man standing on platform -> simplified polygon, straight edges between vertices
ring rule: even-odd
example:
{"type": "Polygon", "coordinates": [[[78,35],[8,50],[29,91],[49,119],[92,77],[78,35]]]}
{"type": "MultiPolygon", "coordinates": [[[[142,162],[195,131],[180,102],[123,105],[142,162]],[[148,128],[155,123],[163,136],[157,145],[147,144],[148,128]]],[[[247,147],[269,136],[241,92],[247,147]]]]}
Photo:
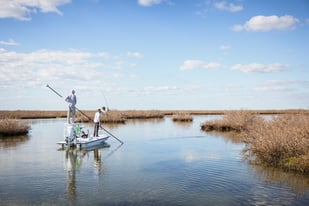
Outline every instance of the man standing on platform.
{"type": "Polygon", "coordinates": [[[75,92],[76,91],[72,90],[72,94],[70,94],[70,95],[66,97],[65,101],[69,103],[69,107],[67,117],[67,122],[69,123],[73,123],[75,122],[76,114],[76,109],[75,104],[76,106],[77,101],[76,97],[75,92]],[[72,122],[70,122],[70,116],[72,116],[72,122]]]}

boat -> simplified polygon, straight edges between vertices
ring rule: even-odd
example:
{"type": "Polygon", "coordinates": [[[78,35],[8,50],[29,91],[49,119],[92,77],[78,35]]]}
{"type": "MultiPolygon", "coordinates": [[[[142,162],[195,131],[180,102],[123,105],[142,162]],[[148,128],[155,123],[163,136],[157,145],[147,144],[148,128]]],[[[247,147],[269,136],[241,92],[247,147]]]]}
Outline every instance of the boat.
{"type": "Polygon", "coordinates": [[[98,147],[109,146],[107,142],[106,142],[110,136],[104,133],[100,132],[98,136],[94,136],[89,134],[89,129],[85,132],[85,127],[81,125],[78,123],[65,123],[64,128],[64,140],[57,142],[57,144],[61,146],[63,148],[72,148],[85,149],[94,148],[98,147]]]}
{"type": "MultiPolygon", "coordinates": [[[[65,127],[64,134],[64,140],[56,143],[62,147],[62,148],[67,147],[71,148],[70,147],[82,149],[93,149],[99,147],[103,147],[107,146],[108,148],[109,144],[106,141],[110,136],[114,138],[122,144],[123,144],[123,142],[103,127],[99,127],[102,129],[99,133],[98,136],[92,136],[89,134],[89,130],[87,130],[87,134],[84,130],[84,126],[83,128],[79,123],[75,123],[75,113],[72,119],[72,121],[70,121],[70,110],[68,110],[67,121],[65,124],[64,129],[65,127]],[[102,130],[107,133],[104,134],[100,133],[102,130]]],[[[56,94],[61,98],[63,98],[64,97],[57,92],[57,91],[47,84],[46,87],[48,88],[56,94]]],[[[90,120],[92,119],[75,106],[75,109],[90,120]]],[[[74,94],[74,90],[72,90],[73,95],[74,94]]]]}

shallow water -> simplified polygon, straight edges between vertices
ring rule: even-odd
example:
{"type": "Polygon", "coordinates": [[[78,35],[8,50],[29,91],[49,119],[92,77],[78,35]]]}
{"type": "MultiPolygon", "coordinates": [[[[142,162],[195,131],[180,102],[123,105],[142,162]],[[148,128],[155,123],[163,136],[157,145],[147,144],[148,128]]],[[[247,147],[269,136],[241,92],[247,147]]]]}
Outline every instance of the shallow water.
{"type": "MultiPolygon", "coordinates": [[[[0,139],[0,205],[305,205],[309,203],[309,177],[282,172],[273,169],[254,166],[242,160],[241,152],[244,145],[235,138],[226,137],[217,133],[205,133],[199,129],[200,124],[213,116],[194,116],[194,121],[190,123],[174,123],[168,116],[164,119],[143,121],[131,121],[121,125],[105,125],[106,129],[126,143],[122,146],[113,138],[109,139],[110,148],[101,148],[91,151],[61,150],[55,143],[62,139],[65,119],[45,120],[29,120],[32,130],[28,136],[12,138],[0,139]]],[[[92,131],[92,125],[88,125],[92,131]]]]}

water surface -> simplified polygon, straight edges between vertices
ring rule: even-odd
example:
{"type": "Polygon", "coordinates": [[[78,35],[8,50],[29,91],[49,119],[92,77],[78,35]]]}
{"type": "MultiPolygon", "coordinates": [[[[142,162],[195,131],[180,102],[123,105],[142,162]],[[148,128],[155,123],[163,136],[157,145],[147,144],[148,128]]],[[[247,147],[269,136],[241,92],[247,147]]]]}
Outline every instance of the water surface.
{"type": "MultiPolygon", "coordinates": [[[[112,138],[108,140],[110,147],[88,151],[60,150],[55,143],[63,138],[63,128],[65,119],[45,120],[30,120],[32,130],[28,136],[0,139],[0,205],[304,205],[309,203],[309,178],[304,176],[281,172],[277,170],[250,165],[243,160],[241,152],[244,145],[235,138],[226,137],[219,133],[205,133],[199,129],[201,123],[214,116],[195,116],[193,123],[174,123],[168,116],[164,119],[141,121],[130,121],[125,124],[117,125],[105,125],[106,129],[126,143],[121,146],[118,141],[112,138]]],[[[91,123],[89,127],[92,132],[91,123]]]]}

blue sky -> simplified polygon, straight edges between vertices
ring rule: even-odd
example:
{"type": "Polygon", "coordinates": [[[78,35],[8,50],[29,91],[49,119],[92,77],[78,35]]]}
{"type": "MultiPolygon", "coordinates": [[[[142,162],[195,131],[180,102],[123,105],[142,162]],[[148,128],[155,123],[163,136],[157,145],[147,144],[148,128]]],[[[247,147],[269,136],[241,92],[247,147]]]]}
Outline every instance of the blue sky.
{"type": "Polygon", "coordinates": [[[66,103],[47,88],[48,84],[64,96],[68,95],[73,88],[76,92],[79,109],[95,109],[104,105],[112,109],[203,109],[207,110],[250,109],[309,109],[309,1],[301,0],[114,0],[0,0],[0,110],[43,110],[66,109],[66,103]]]}

